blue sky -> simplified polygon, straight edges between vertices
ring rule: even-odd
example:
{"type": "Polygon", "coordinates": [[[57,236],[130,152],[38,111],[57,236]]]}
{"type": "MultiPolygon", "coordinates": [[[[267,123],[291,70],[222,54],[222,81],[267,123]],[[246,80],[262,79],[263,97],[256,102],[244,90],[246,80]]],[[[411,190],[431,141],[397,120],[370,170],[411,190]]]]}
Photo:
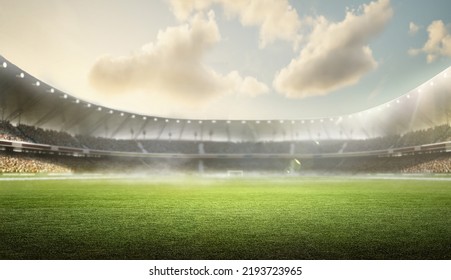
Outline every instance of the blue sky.
{"type": "Polygon", "coordinates": [[[0,0],[0,53],[26,71],[63,91],[94,103],[145,114],[179,118],[246,119],[293,119],[336,116],[360,111],[396,98],[419,85],[451,65],[451,2],[444,0],[419,1],[385,0],[362,1],[278,0],[244,0],[240,1],[212,0],[107,1],[103,0],[86,1],[52,0],[31,1],[21,0],[12,1],[0,0]]]}

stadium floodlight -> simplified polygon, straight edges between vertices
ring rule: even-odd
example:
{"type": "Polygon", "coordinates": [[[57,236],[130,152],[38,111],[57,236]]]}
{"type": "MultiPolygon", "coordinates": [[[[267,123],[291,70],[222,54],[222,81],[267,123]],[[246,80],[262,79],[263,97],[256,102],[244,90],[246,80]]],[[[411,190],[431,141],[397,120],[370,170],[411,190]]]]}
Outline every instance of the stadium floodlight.
{"type": "Polygon", "coordinates": [[[54,93],[55,91],[52,87],[50,90],[51,93],[54,93]]]}
{"type": "Polygon", "coordinates": [[[258,120],[254,123],[259,124],[260,124],[260,120],[259,122],[258,120]]]}
{"type": "Polygon", "coordinates": [[[187,120],[187,123],[190,124],[191,122],[191,120],[187,120]]]}
{"type": "Polygon", "coordinates": [[[99,111],[102,111],[102,108],[100,107],[99,106],[97,110],[99,111]]]}
{"type": "Polygon", "coordinates": [[[133,115],[130,117],[134,119],[134,118],[137,116],[133,115]]]}
{"type": "Polygon", "coordinates": [[[2,66],[4,67],[2,68],[7,68],[8,64],[5,62],[3,62],[2,66]]]}
{"type": "Polygon", "coordinates": [[[25,75],[22,71],[19,76],[19,77],[23,79],[25,76],[25,75]]]}
{"type": "Polygon", "coordinates": [[[197,123],[202,124],[203,123],[202,120],[198,120],[200,121],[197,123]]]}
{"type": "Polygon", "coordinates": [[[270,124],[271,124],[271,120],[268,120],[267,123],[270,124]]]}
{"type": "Polygon", "coordinates": [[[64,99],[67,99],[68,97],[67,93],[66,95],[65,93],[63,96],[64,99]]]}
{"type": "Polygon", "coordinates": [[[80,102],[80,100],[78,99],[75,101],[78,105],[80,102]]]}
{"type": "Polygon", "coordinates": [[[110,109],[109,114],[113,114],[113,110],[111,110],[110,109]]]}
{"type": "Polygon", "coordinates": [[[241,121],[242,124],[246,124],[246,121],[244,120],[241,121]]]}
{"type": "Polygon", "coordinates": [[[123,111],[122,113],[121,111],[120,116],[123,117],[124,115],[123,111]]]}
{"type": "Polygon", "coordinates": [[[169,119],[165,119],[165,122],[168,123],[169,121],[169,119]]]}
{"type": "Polygon", "coordinates": [[[92,105],[88,103],[87,106],[89,108],[91,108],[92,105]]]}
{"type": "Polygon", "coordinates": [[[295,121],[293,120],[292,119],[291,124],[295,124],[295,121]]]}
{"type": "Polygon", "coordinates": [[[147,117],[145,116],[144,115],[142,119],[144,120],[147,120],[147,117]]]}
{"type": "Polygon", "coordinates": [[[35,85],[39,87],[40,86],[40,82],[38,81],[36,81],[35,85]]]}
{"type": "Polygon", "coordinates": [[[154,121],[157,122],[159,120],[156,118],[154,118],[154,121]]]}
{"type": "Polygon", "coordinates": [[[176,120],[176,123],[180,123],[180,120],[176,120]]]}
{"type": "Polygon", "coordinates": [[[210,121],[214,124],[216,123],[216,120],[214,120],[210,121]]]}
{"type": "Polygon", "coordinates": [[[230,124],[232,122],[229,120],[227,120],[227,124],[230,124]]]}
{"type": "Polygon", "coordinates": [[[280,120],[279,123],[282,124],[285,122],[282,120],[280,120]]]}

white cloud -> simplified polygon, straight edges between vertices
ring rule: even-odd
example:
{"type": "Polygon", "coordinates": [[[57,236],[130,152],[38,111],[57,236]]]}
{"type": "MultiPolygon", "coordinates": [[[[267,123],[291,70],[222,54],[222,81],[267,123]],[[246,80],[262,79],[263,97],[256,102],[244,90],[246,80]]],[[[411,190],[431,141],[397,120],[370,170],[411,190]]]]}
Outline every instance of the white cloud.
{"type": "Polygon", "coordinates": [[[175,102],[180,105],[189,105],[196,106],[204,104],[210,100],[224,95],[237,93],[255,96],[267,92],[269,87],[251,77],[242,78],[236,70],[226,75],[222,75],[206,65],[202,61],[205,53],[220,41],[221,37],[214,16],[214,12],[210,12],[207,19],[203,14],[197,14],[186,24],[174,27],[169,27],[158,33],[157,42],[146,45],[139,51],[131,55],[122,57],[106,56],[99,58],[91,69],[89,77],[91,85],[99,92],[111,94],[132,96],[145,93],[156,101],[161,100],[175,102]]]}
{"type": "Polygon", "coordinates": [[[243,26],[257,26],[260,30],[260,47],[264,47],[268,44],[278,40],[283,40],[293,42],[294,46],[297,46],[301,38],[298,33],[301,26],[301,22],[296,10],[292,8],[287,0],[237,0],[233,1],[225,0],[170,0],[174,14],[180,20],[186,20],[193,12],[205,10],[214,4],[220,4],[223,8],[226,14],[232,17],[237,15],[240,21],[243,26]]]}
{"type": "Polygon", "coordinates": [[[409,35],[413,35],[412,36],[416,34],[419,30],[421,28],[413,22],[410,22],[409,25],[409,35]]]}
{"type": "Polygon", "coordinates": [[[427,30],[429,35],[428,41],[425,44],[421,49],[409,49],[408,54],[413,56],[418,55],[421,53],[425,53],[427,56],[427,62],[430,63],[435,61],[438,57],[443,56],[451,57],[451,34],[449,30],[442,20],[432,21],[427,30]]]}
{"type": "Polygon", "coordinates": [[[307,44],[300,53],[299,57],[293,59],[289,65],[277,73],[273,84],[276,90],[288,97],[297,98],[318,95],[325,95],[337,89],[357,83],[363,75],[378,66],[367,43],[383,30],[393,13],[389,0],[378,0],[362,7],[364,12],[360,15],[356,15],[354,11],[348,10],[343,21],[333,24],[323,17],[318,18],[312,32],[307,40],[307,44]]]}

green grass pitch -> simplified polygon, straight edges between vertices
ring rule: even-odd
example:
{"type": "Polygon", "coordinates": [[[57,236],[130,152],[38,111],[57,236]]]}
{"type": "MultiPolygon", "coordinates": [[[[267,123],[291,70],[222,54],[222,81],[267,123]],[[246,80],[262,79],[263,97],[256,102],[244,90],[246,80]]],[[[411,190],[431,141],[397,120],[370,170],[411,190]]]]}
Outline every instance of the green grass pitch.
{"type": "Polygon", "coordinates": [[[235,179],[187,178],[179,179],[54,180],[0,181],[0,259],[451,259],[451,181],[418,180],[330,178],[265,178],[235,179]]]}

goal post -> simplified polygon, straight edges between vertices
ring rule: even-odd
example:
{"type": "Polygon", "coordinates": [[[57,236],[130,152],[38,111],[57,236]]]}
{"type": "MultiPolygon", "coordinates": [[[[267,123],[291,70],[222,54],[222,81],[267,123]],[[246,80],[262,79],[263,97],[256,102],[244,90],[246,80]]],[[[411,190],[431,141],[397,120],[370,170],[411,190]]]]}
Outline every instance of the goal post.
{"type": "Polygon", "coordinates": [[[230,177],[240,177],[244,176],[244,174],[243,170],[227,170],[227,176],[230,177]]]}

